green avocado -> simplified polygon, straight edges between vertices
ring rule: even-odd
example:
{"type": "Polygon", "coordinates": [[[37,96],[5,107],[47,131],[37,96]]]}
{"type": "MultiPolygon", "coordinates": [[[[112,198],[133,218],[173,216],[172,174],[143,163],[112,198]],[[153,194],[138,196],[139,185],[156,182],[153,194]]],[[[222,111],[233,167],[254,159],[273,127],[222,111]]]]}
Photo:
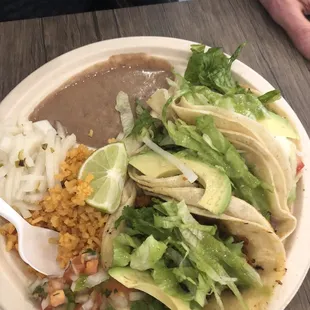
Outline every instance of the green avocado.
{"type": "Polygon", "coordinates": [[[293,127],[288,120],[272,112],[269,112],[268,115],[269,117],[259,120],[259,123],[265,127],[270,133],[276,136],[282,136],[293,139],[299,139],[299,137],[297,133],[293,127]]]}
{"type": "MultiPolygon", "coordinates": [[[[176,155],[179,159],[196,173],[198,177],[198,181],[205,189],[204,196],[199,200],[199,205],[204,208],[215,214],[220,214],[224,212],[230,201],[231,197],[231,183],[228,177],[225,173],[214,167],[205,163],[203,163],[195,159],[190,158],[190,159],[176,155]]],[[[173,165],[169,163],[166,159],[154,152],[148,152],[146,153],[140,154],[133,157],[129,160],[129,164],[134,167],[145,175],[151,177],[158,177],[179,175],[180,171],[173,165]]]]}
{"type": "Polygon", "coordinates": [[[151,177],[155,178],[166,177],[174,176],[180,174],[180,170],[174,165],[161,156],[153,152],[147,152],[140,154],[136,155],[130,158],[129,163],[131,165],[145,175],[151,177]]]}
{"type": "Polygon", "coordinates": [[[174,297],[168,295],[160,288],[156,285],[151,275],[147,272],[143,272],[132,269],[128,267],[116,267],[109,270],[110,276],[128,288],[136,289],[144,292],[152,296],[167,306],[170,310],[190,310],[189,303],[174,297]]]}

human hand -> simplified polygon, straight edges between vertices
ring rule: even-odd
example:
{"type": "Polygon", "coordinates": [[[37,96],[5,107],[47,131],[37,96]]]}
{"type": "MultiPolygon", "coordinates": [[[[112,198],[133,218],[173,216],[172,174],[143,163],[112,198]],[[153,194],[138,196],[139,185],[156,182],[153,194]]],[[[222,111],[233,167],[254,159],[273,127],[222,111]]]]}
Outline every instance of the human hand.
{"type": "Polygon", "coordinates": [[[310,21],[304,15],[310,15],[310,0],[259,0],[266,9],[274,20],[282,27],[283,27],[297,48],[306,58],[310,60],[310,21]]]}

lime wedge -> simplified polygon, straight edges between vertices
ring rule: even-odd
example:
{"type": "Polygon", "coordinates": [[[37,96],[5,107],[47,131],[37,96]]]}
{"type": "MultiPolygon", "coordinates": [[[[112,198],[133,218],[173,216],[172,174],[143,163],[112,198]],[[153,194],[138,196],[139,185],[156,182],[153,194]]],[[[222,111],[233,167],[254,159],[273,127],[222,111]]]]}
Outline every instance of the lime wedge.
{"type": "Polygon", "coordinates": [[[127,164],[128,162],[126,150],[124,144],[120,143],[114,143],[99,149],[88,158],[82,166],[79,172],[78,178],[84,180],[90,173],[94,178],[90,184],[93,190],[92,195],[85,201],[90,205],[103,211],[109,213],[113,213],[119,206],[127,172],[127,164]]]}

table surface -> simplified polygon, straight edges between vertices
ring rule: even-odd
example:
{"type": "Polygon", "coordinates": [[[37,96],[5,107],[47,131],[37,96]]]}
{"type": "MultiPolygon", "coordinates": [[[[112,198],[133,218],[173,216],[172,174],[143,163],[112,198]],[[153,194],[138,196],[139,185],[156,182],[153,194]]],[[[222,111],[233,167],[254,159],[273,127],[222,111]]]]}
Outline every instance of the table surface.
{"type": "MultiPolygon", "coordinates": [[[[29,20],[0,23],[0,101],[22,80],[28,75],[43,64],[60,55],[81,46],[97,41],[126,36],[164,36],[181,38],[204,43],[210,46],[222,46],[227,53],[232,53],[238,44],[245,41],[249,43],[239,58],[268,80],[275,88],[279,88],[284,96],[298,115],[308,132],[310,132],[310,64],[295,49],[281,28],[275,24],[257,1],[241,0],[194,0],[190,2],[173,3],[96,12],[29,20]]],[[[310,310],[310,273],[309,273],[298,293],[286,310],[310,310]]]]}

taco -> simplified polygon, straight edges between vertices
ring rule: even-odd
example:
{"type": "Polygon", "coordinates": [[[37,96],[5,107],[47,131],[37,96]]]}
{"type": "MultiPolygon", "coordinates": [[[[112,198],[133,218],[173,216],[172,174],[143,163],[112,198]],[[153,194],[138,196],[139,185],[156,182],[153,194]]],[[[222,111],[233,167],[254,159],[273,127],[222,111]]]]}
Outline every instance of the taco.
{"type": "Polygon", "coordinates": [[[278,90],[273,90],[261,95],[250,85],[249,87],[241,86],[234,78],[231,68],[232,64],[239,54],[243,46],[242,44],[229,59],[217,48],[212,48],[206,51],[204,45],[195,45],[191,49],[192,53],[185,72],[184,77],[177,76],[177,81],[172,84],[178,99],[173,104],[173,112],[188,123],[194,123],[197,116],[204,114],[211,115],[214,119],[217,127],[222,131],[228,130],[245,135],[258,141],[278,161],[277,170],[283,172],[287,188],[287,197],[291,200],[294,193],[296,182],[300,176],[303,165],[298,149],[299,135],[285,114],[280,109],[276,102],[282,96],[278,90]],[[188,109],[194,110],[191,114],[188,109]]]}
{"type": "Polygon", "coordinates": [[[137,126],[141,129],[138,136],[153,151],[167,162],[158,164],[158,160],[147,156],[144,148],[129,160],[140,173],[139,177],[134,179],[142,189],[160,196],[170,197],[180,201],[184,199],[189,204],[201,207],[217,215],[224,213],[230,202],[232,194],[255,208],[269,221],[280,238],[284,240],[296,229],[296,218],[292,215],[297,183],[301,175],[303,164],[298,151],[298,134],[288,120],[275,113],[274,103],[280,96],[279,91],[275,90],[262,95],[242,87],[234,80],[231,70],[231,65],[238,55],[242,46],[228,59],[219,49],[211,49],[206,52],[203,45],[194,45],[184,78],[176,74],[176,81],[168,80],[171,87],[168,91],[161,89],[157,90],[146,103],[152,109],[147,118],[147,109],[136,121],[137,126]],[[204,170],[205,179],[199,174],[204,170]],[[199,178],[196,183],[193,173],[199,178]],[[182,174],[187,179],[182,183],[182,174]],[[162,180],[162,178],[170,176],[169,180],[162,180]],[[140,163],[141,156],[146,157],[140,163]],[[192,174],[186,167],[192,169],[192,174]]]}
{"type": "Polygon", "coordinates": [[[185,100],[181,99],[180,106],[174,104],[173,108],[181,119],[190,124],[196,123],[196,118],[203,115],[209,115],[213,118],[217,128],[222,132],[228,131],[247,136],[261,145],[261,149],[265,149],[265,151],[269,153],[268,156],[274,158],[274,164],[278,174],[282,175],[286,186],[286,198],[289,199],[288,195],[294,187],[295,183],[296,170],[296,166],[291,166],[289,157],[284,153],[281,147],[270,133],[262,126],[258,123],[244,116],[234,113],[229,112],[223,109],[211,106],[199,106],[199,110],[196,106],[188,106],[185,100]]]}
{"type": "MultiPolygon", "coordinates": [[[[165,177],[167,175],[179,174],[172,165],[159,155],[153,152],[146,152],[133,156],[130,160],[129,175],[138,185],[143,190],[159,197],[167,197],[180,201],[184,200],[187,204],[205,209],[218,215],[223,214],[227,214],[232,199],[237,199],[233,196],[238,194],[242,198],[247,198],[251,201],[251,197],[243,196],[238,193],[238,188],[232,188],[231,183],[227,175],[216,167],[212,167],[199,159],[191,157],[183,157],[188,154],[183,151],[173,154],[177,157],[191,168],[198,176],[198,181],[192,184],[181,175],[165,177]]],[[[255,175],[265,182],[271,185],[271,189],[261,189],[255,193],[252,202],[253,206],[243,201],[242,205],[247,207],[249,214],[255,208],[267,216],[269,211],[270,217],[266,216],[280,238],[284,239],[296,228],[296,218],[289,212],[285,198],[285,195],[281,194],[280,190],[285,191],[283,183],[277,182],[273,179],[272,170],[269,170],[266,161],[270,158],[263,153],[259,153],[259,148],[254,151],[248,146],[251,144],[231,143],[244,152],[242,154],[246,160],[257,163],[253,169],[255,175]],[[268,202],[270,207],[268,211],[259,208],[259,204],[265,201],[268,202]],[[282,205],[287,208],[282,210],[282,205]]],[[[238,186],[241,181],[233,179],[238,186]]],[[[281,175],[274,174],[279,180],[281,175]]],[[[230,138],[235,137],[231,133],[230,138]]],[[[246,186],[242,182],[240,186],[246,186]]]]}
{"type": "MultiPolygon", "coordinates": [[[[203,208],[199,203],[205,191],[203,188],[195,187],[187,187],[171,188],[168,184],[170,178],[159,178],[161,182],[167,184],[162,187],[152,186],[153,183],[148,183],[144,181],[148,178],[146,176],[142,175],[134,168],[129,168],[129,175],[144,192],[147,195],[157,197],[167,201],[173,200],[182,201],[182,200],[188,205],[192,207],[203,208]]],[[[220,215],[216,215],[208,210],[203,211],[211,218],[224,218],[231,217],[258,224],[269,230],[274,230],[268,220],[264,217],[252,206],[246,202],[234,196],[232,196],[228,205],[224,212],[220,215]]],[[[152,177],[150,181],[153,181],[152,177]]]]}
{"type": "MultiPolygon", "coordinates": [[[[144,292],[152,296],[170,309],[174,310],[191,309],[266,309],[268,301],[271,297],[273,289],[281,280],[285,272],[285,252],[281,241],[273,231],[253,221],[242,220],[241,208],[234,208],[234,213],[237,217],[228,216],[218,217],[203,209],[187,205],[183,202],[153,200],[147,207],[137,208],[125,207],[120,218],[116,222],[116,227],[122,227],[122,232],[108,240],[112,243],[113,253],[112,268],[109,269],[109,275],[126,287],[144,292]]],[[[255,216],[263,218],[257,211],[255,216]]],[[[263,222],[263,219],[257,219],[256,222],[263,222]]]]}

